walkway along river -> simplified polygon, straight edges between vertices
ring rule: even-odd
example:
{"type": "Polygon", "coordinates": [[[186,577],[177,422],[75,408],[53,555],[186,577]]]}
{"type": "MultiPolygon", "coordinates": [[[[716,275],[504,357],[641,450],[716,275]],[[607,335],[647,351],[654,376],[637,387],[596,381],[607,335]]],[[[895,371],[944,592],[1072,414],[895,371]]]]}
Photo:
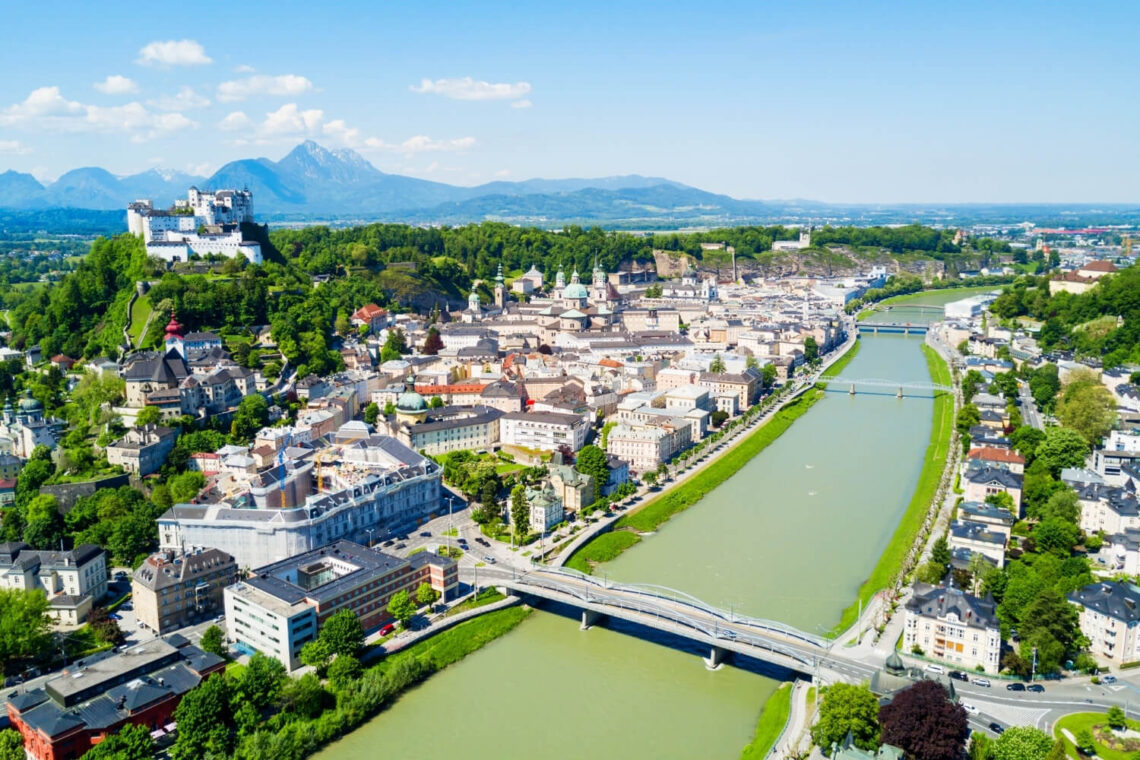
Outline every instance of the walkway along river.
{"type": "MultiPolygon", "coordinates": [[[[929,380],[918,336],[864,336],[862,349],[824,398],[775,442],[700,503],[669,521],[661,530],[596,572],[626,582],[652,583],[677,588],[718,606],[731,606],[749,615],[779,619],[810,632],[830,628],[882,553],[915,488],[930,430],[933,401],[927,397],[895,398],[893,391],[849,395],[841,377],[878,377],[919,382],[929,380]]],[[[318,755],[324,760],[361,760],[382,757],[450,758],[459,753],[474,759],[520,757],[736,758],[752,736],[759,707],[777,684],[768,678],[734,667],[708,672],[696,654],[642,640],[602,625],[582,633],[575,619],[541,611],[507,636],[433,678],[360,729],[318,755]]]]}

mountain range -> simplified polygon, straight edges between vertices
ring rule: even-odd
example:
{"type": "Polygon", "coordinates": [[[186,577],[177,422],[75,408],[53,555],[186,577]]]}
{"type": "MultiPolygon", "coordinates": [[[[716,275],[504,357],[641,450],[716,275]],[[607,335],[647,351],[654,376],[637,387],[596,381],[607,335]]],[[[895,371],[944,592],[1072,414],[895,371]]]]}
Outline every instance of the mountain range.
{"type": "Polygon", "coordinates": [[[353,149],[330,150],[306,140],[277,162],[266,158],[241,159],[225,164],[208,178],[156,169],[119,177],[97,166],[75,169],[44,186],[31,175],[10,170],[0,174],[0,216],[7,228],[57,226],[62,209],[85,209],[106,217],[138,199],[149,198],[159,207],[167,207],[193,184],[202,189],[248,188],[254,192],[254,210],[259,221],[278,222],[337,221],[384,221],[424,224],[455,224],[495,220],[553,228],[568,224],[596,224],[613,228],[655,229],[759,223],[796,223],[883,224],[917,222],[940,225],[983,223],[1015,223],[1026,219],[1069,225],[1139,222],[1140,210],[1134,205],[1040,204],[832,204],[803,200],[744,201],[658,177],[628,175],[593,178],[498,181],[468,188],[380,171],[353,149]]]}

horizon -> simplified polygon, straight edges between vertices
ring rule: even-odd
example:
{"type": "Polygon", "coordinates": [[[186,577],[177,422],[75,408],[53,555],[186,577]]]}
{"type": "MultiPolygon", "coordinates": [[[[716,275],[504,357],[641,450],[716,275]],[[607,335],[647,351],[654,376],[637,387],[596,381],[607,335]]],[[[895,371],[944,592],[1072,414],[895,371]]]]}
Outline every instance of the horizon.
{"type": "Polygon", "coordinates": [[[122,177],[158,168],[208,177],[229,161],[262,157],[276,162],[301,140],[312,139],[329,149],[353,148],[380,171],[466,187],[495,182],[639,175],[660,178],[742,200],[805,200],[832,205],[1125,205],[1139,202],[1125,181],[1138,156],[1129,127],[1140,115],[1140,105],[1122,96],[1140,55],[1129,42],[1140,8],[1112,3],[1042,8],[1024,1],[993,8],[976,1],[953,7],[881,3],[856,7],[821,1],[789,7],[759,7],[735,2],[661,9],[643,2],[616,9],[597,4],[509,12],[494,6],[454,5],[443,20],[430,8],[374,8],[362,3],[337,9],[354,23],[317,29],[311,6],[286,2],[259,16],[257,36],[244,25],[195,25],[193,36],[169,35],[187,11],[176,7],[149,8],[143,24],[132,7],[77,6],[66,29],[53,22],[51,7],[22,7],[0,56],[9,71],[33,72],[0,82],[0,167],[34,175],[44,185],[75,168],[98,167],[122,177]],[[1112,103],[1112,118],[1105,118],[1084,103],[1112,103]]]}

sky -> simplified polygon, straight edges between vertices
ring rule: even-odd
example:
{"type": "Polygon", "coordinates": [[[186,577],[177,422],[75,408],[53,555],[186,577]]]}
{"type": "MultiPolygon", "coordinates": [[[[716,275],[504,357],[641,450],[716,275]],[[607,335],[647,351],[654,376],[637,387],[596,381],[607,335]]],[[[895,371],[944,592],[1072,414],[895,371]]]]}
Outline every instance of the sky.
{"type": "Polygon", "coordinates": [[[679,3],[657,2],[373,2],[18,3],[0,0],[4,26],[0,47],[0,170],[15,169],[49,182],[71,168],[95,165],[123,175],[157,167],[207,176],[229,160],[263,156],[277,161],[304,138],[331,148],[353,148],[382,170],[465,186],[498,180],[639,174],[662,177],[740,198],[866,203],[1049,202],[1127,203],[1140,200],[1139,2],[925,2],[819,2],[811,0],[679,3]]]}

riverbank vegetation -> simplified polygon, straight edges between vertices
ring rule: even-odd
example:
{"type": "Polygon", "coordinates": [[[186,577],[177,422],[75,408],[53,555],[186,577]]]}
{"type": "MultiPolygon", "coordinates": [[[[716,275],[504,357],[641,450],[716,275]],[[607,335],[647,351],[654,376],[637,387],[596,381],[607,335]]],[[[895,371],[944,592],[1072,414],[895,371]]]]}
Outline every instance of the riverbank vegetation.
{"type": "Polygon", "coordinates": [[[823,396],[823,390],[813,387],[778,411],[769,421],[730,450],[720,456],[695,475],[679,486],[647,502],[642,506],[623,517],[614,524],[614,531],[597,537],[580,548],[569,559],[565,566],[589,573],[594,563],[615,559],[622,552],[638,542],[615,534],[631,531],[642,533],[654,531],[673,516],[698,502],[774,441],[823,396]]]}
{"type": "Polygon", "coordinates": [[[243,671],[212,676],[187,693],[174,715],[179,725],[178,739],[169,751],[173,760],[196,760],[201,757],[230,758],[234,760],[301,760],[352,730],[393,703],[405,691],[515,628],[532,612],[525,607],[510,607],[470,620],[385,658],[380,664],[364,670],[353,656],[341,654],[328,666],[329,679],[324,683],[313,673],[290,679],[280,662],[257,653],[243,671]]]}
{"type": "Polygon", "coordinates": [[[838,376],[846,368],[859,352],[862,345],[862,340],[856,340],[846,353],[835,362],[825,371],[821,374],[821,379],[824,380],[838,376]]]}
{"type": "Polygon", "coordinates": [[[753,740],[741,753],[741,760],[764,760],[784,729],[790,717],[793,686],[791,682],[783,682],[767,699],[758,720],[753,740]]]}
{"type": "MultiPolygon", "coordinates": [[[[860,586],[856,599],[842,613],[831,633],[839,634],[855,623],[860,610],[876,593],[885,588],[903,571],[906,559],[925,522],[932,501],[937,493],[949,453],[954,425],[954,396],[945,392],[934,395],[933,420],[929,442],[924,457],[922,469],[913,495],[891,540],[867,580],[860,586]]],[[[952,385],[952,379],[949,368],[935,350],[924,344],[922,348],[932,383],[942,385],[952,385]]]]}

